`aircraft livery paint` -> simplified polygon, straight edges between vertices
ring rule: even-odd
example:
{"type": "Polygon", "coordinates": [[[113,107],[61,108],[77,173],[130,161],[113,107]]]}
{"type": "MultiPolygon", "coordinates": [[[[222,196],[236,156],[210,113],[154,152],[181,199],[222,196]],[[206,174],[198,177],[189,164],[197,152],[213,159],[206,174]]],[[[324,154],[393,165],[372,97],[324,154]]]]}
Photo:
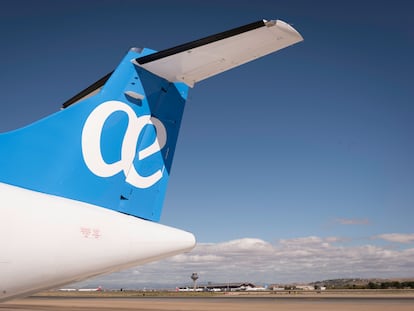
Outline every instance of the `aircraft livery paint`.
{"type": "Polygon", "coordinates": [[[159,221],[185,103],[188,87],[182,83],[171,83],[133,64],[132,60],[154,52],[148,49],[141,50],[131,49],[99,93],[22,129],[6,133],[0,135],[0,144],[4,147],[0,155],[0,181],[9,184],[37,191],[93,204],[149,220],[159,221]]]}
{"type": "Polygon", "coordinates": [[[144,189],[152,186],[162,178],[164,169],[160,169],[148,176],[141,176],[136,170],[133,162],[136,154],[139,135],[147,125],[153,125],[156,130],[156,135],[152,144],[138,152],[138,161],[142,160],[161,150],[165,146],[166,140],[166,130],[161,121],[156,118],[152,118],[148,115],[136,117],[135,112],[127,105],[118,101],[108,101],[95,108],[85,123],[82,134],[82,153],[86,164],[91,171],[96,175],[102,177],[111,177],[122,171],[123,171],[126,178],[126,182],[138,188],[144,189]],[[116,111],[122,111],[126,113],[128,117],[128,124],[121,147],[121,158],[116,162],[108,164],[102,157],[101,144],[102,129],[106,120],[116,111]]]}

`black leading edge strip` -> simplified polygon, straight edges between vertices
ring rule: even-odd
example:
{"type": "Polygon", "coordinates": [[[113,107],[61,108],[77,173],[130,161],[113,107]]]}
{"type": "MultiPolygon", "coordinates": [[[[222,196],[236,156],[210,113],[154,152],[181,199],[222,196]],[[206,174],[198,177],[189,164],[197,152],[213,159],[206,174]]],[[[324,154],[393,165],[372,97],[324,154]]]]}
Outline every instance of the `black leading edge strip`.
{"type": "Polygon", "coordinates": [[[221,40],[246,32],[265,26],[265,22],[262,20],[252,23],[236,28],[213,35],[200,39],[171,48],[158,52],[145,56],[135,59],[140,65],[160,59],[166,57],[191,49],[214,42],[221,40]]]}
{"type": "Polygon", "coordinates": [[[68,100],[64,103],[63,102],[62,108],[64,109],[68,107],[82,98],[86,96],[90,93],[103,86],[112,74],[114,72],[112,71],[91,85],[74,96],[68,100]]]}

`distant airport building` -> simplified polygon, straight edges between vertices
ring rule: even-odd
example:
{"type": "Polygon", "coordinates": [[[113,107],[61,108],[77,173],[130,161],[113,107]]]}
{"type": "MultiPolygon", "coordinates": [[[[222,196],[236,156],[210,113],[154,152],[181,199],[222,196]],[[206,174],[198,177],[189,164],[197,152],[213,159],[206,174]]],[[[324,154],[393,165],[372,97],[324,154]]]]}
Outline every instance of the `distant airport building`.
{"type": "MultiPolygon", "coordinates": [[[[210,283],[206,285],[199,285],[195,290],[195,291],[210,291],[214,292],[225,291],[239,291],[250,290],[254,290],[259,287],[257,287],[252,283],[245,282],[243,283],[220,283],[216,284],[210,283]]],[[[194,290],[193,288],[189,287],[180,287],[175,290],[180,291],[194,291],[194,290]]]]}
{"type": "Polygon", "coordinates": [[[268,289],[274,291],[292,290],[297,291],[295,290],[302,291],[311,291],[316,290],[321,291],[326,290],[326,287],[324,286],[304,285],[287,285],[275,284],[271,284],[273,285],[269,285],[268,289]]]}
{"type": "Polygon", "coordinates": [[[297,285],[294,287],[298,290],[315,290],[315,287],[310,285],[297,285]]]}

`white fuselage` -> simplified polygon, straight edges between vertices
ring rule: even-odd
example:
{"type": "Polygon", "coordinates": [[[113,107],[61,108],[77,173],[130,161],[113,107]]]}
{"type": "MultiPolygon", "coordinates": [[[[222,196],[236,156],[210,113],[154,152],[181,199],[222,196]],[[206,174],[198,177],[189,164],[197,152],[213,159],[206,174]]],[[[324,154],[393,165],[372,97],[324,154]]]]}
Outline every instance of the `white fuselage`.
{"type": "Polygon", "coordinates": [[[101,274],[107,273],[156,260],[191,250],[195,244],[195,237],[190,233],[85,203],[32,191],[0,183],[0,301],[67,284],[101,274]]]}

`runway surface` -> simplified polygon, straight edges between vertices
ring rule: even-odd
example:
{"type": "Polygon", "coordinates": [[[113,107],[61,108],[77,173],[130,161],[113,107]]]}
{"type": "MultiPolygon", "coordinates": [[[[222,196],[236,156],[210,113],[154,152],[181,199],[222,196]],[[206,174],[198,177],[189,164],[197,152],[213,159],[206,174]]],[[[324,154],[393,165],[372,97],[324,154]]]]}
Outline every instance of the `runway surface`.
{"type": "Polygon", "coordinates": [[[118,310],[125,311],[129,310],[140,311],[225,311],[269,310],[292,311],[323,311],[327,310],[344,311],[414,311],[414,298],[394,298],[390,297],[384,298],[325,298],[309,297],[293,298],[271,297],[245,297],[223,298],[207,298],[203,297],[191,298],[68,298],[66,297],[58,298],[35,297],[11,301],[4,303],[0,303],[0,311],[32,311],[37,310],[52,311],[79,311],[118,310]]]}

